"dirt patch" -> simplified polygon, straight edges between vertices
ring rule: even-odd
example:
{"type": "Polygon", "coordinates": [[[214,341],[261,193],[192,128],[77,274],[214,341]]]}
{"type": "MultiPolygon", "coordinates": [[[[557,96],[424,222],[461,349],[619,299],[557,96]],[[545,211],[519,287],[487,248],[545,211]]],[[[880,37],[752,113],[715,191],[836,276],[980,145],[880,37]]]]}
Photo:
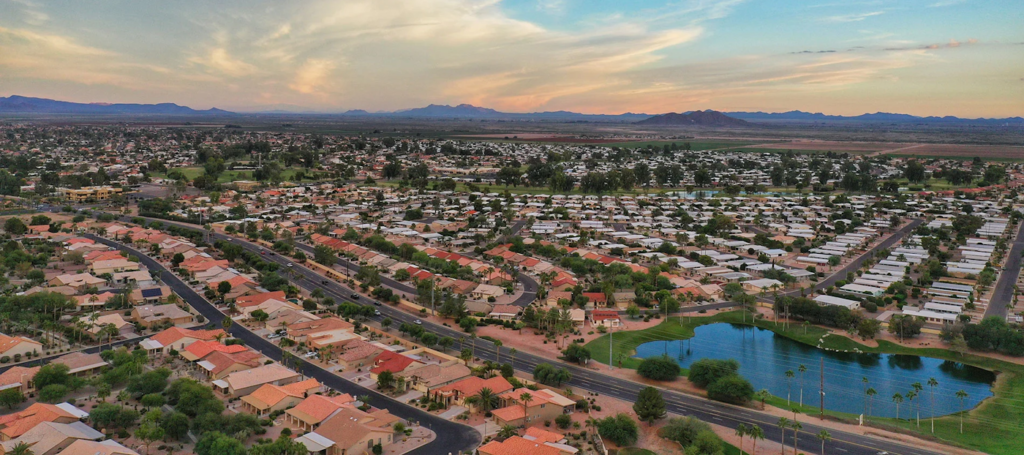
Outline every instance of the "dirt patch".
{"type": "Polygon", "coordinates": [[[748,146],[744,148],[783,149],[846,152],[869,152],[894,149],[905,147],[912,144],[889,143],[877,142],[853,142],[831,141],[802,140],[798,141],[782,142],[760,144],[748,146]]]}
{"type": "Polygon", "coordinates": [[[921,144],[912,146],[906,146],[895,150],[881,149],[887,154],[913,156],[940,157],[972,157],[1010,159],[1024,159],[1024,147],[1000,145],[968,145],[946,144],[921,144]]]}

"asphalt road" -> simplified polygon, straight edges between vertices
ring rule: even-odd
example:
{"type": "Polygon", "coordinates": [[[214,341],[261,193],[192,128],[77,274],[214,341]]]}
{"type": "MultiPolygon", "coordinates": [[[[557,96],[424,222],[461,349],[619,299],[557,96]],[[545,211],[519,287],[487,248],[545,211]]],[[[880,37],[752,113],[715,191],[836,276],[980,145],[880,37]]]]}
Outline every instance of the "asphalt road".
{"type": "MultiPolygon", "coordinates": [[[[717,402],[669,390],[662,389],[668,412],[680,415],[690,415],[707,422],[734,428],[742,423],[748,426],[755,424],[762,428],[767,440],[779,441],[783,434],[777,426],[778,418],[752,409],[717,402]]],[[[586,390],[630,402],[635,400],[643,384],[606,375],[575,365],[519,351],[514,358],[514,367],[518,370],[530,374],[539,363],[556,364],[570,371],[572,379],[564,385],[578,390],[586,390]]],[[[924,449],[889,440],[865,436],[828,428],[833,439],[826,446],[826,452],[854,455],[875,455],[883,451],[895,455],[923,455],[936,453],[924,449]]],[[[324,277],[296,263],[292,268],[302,277],[295,284],[307,289],[319,288],[337,301],[353,301],[349,296],[353,291],[332,280],[328,280],[326,285],[322,284],[324,277]]],[[[802,429],[798,449],[807,453],[820,453],[820,441],[813,436],[825,428],[815,424],[817,417],[801,416],[802,429]]],[[[377,307],[383,316],[393,320],[395,326],[418,320],[415,316],[390,306],[377,307]]],[[[479,359],[497,361],[497,350],[491,342],[481,339],[475,339],[475,354],[479,359]]],[[[423,327],[441,336],[447,336],[457,340],[467,334],[448,327],[422,321],[423,327]]],[[[423,422],[427,422],[430,415],[404,405],[391,405],[386,407],[397,415],[407,408],[423,422]]],[[[264,346],[280,351],[277,347],[245,330],[243,335],[254,338],[253,342],[243,338],[253,348],[264,346]]],[[[346,381],[323,371],[325,380],[320,380],[332,386],[346,381]]],[[[230,240],[251,251],[259,251],[262,247],[237,239],[230,240]]],[[[291,258],[267,255],[264,259],[283,265],[291,262],[291,258]]],[[[450,423],[456,431],[472,433],[471,437],[478,443],[479,435],[466,427],[450,423]]],[[[344,388],[340,385],[336,390],[359,389],[352,394],[368,393],[365,389],[348,383],[344,388]]],[[[501,361],[508,362],[511,357],[507,347],[500,349],[501,361]]],[[[465,447],[470,444],[459,443],[454,445],[442,444],[429,446],[449,448],[465,447]]],[[[786,435],[786,444],[792,448],[794,436],[791,430],[786,435]]],[[[206,311],[215,310],[204,299],[198,298],[206,311]]],[[[369,299],[362,298],[356,303],[369,304],[369,299]]],[[[215,234],[216,239],[229,239],[221,234],[215,234]]],[[[182,227],[198,229],[190,225],[175,223],[182,227]]],[[[244,330],[235,325],[232,329],[232,335],[237,330],[244,330]]],[[[905,228],[907,232],[917,226],[913,224],[905,228]]],[[[423,448],[421,453],[436,453],[423,448]]],[[[380,403],[379,395],[375,395],[375,403],[380,403]]],[[[472,347],[471,342],[466,342],[464,347],[472,347]]],[[[890,244],[900,240],[894,236],[890,244]]],[[[194,291],[185,290],[198,297],[194,291]]]]}
{"type": "MultiPolygon", "coordinates": [[[[890,248],[900,242],[911,232],[923,223],[924,219],[915,219],[882,242],[874,247],[867,253],[863,254],[847,265],[838,271],[834,272],[824,280],[817,283],[814,287],[814,291],[820,291],[833,285],[840,280],[845,280],[848,273],[858,271],[865,261],[879,251],[886,248],[890,248]]],[[[799,289],[784,293],[788,295],[799,295],[799,289]]]]}
{"type": "MultiPolygon", "coordinates": [[[[532,277],[523,273],[519,273],[518,280],[524,291],[512,304],[522,307],[527,306],[535,300],[539,285],[532,277]]],[[[408,284],[399,282],[381,274],[381,283],[387,287],[404,294],[408,298],[415,296],[417,292],[415,287],[408,284]]],[[[348,269],[350,274],[356,274],[361,266],[346,259],[340,257],[336,257],[336,263],[348,269]]],[[[305,252],[310,258],[314,253],[314,247],[306,244],[297,242],[296,247],[305,252]]],[[[184,226],[193,227],[195,226],[181,225],[184,226]]]]}
{"type": "Polygon", "coordinates": [[[985,313],[985,317],[994,316],[1005,318],[1008,312],[1007,304],[1012,302],[1014,287],[1021,270],[1022,258],[1021,254],[1024,249],[1024,222],[1021,222],[1017,233],[1009,251],[1005,266],[994,289],[993,294],[985,313]]]}
{"type": "MultiPolygon", "coordinates": [[[[471,427],[452,422],[395,400],[370,389],[355,384],[304,360],[296,358],[297,366],[293,366],[308,377],[312,377],[334,390],[354,396],[367,395],[371,397],[370,403],[377,407],[386,409],[393,414],[407,420],[416,421],[434,431],[438,435],[435,440],[410,452],[410,454],[448,454],[474,450],[481,443],[481,435],[471,427]]],[[[143,264],[151,270],[162,271],[162,280],[172,289],[215,326],[219,326],[225,317],[221,312],[161,264],[141,252],[110,240],[90,234],[84,234],[90,239],[138,256],[143,264]]],[[[281,350],[278,346],[255,334],[239,324],[233,324],[229,330],[231,335],[244,341],[247,346],[277,361],[281,361],[281,350]]],[[[338,293],[339,289],[335,288],[329,294],[338,301],[352,300],[338,293]]],[[[266,258],[282,264],[288,261],[278,256],[269,256],[266,258]]],[[[254,251],[260,248],[245,242],[236,242],[254,251]]],[[[303,267],[308,282],[316,278],[308,276],[314,273],[303,267]]],[[[299,282],[304,287],[309,287],[307,283],[299,282]]]]}

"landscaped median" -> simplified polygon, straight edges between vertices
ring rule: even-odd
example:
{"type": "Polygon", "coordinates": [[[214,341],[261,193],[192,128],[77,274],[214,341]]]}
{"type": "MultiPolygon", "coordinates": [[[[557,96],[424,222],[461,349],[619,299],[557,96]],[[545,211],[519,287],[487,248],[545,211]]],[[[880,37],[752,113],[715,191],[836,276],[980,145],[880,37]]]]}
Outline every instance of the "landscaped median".
{"type": "MultiPolygon", "coordinates": [[[[994,396],[968,412],[963,421],[963,434],[960,433],[960,416],[955,414],[935,419],[935,437],[945,442],[994,454],[1024,454],[1024,439],[1018,436],[1024,428],[1024,365],[971,354],[962,355],[945,349],[931,348],[910,348],[882,340],[878,341],[878,347],[866,346],[844,336],[823,336],[830,332],[822,327],[791,324],[787,329],[783,324],[764,319],[752,320],[749,313],[745,315],[738,310],[709,316],[689,317],[673,317],[656,326],[643,330],[618,332],[595,339],[586,345],[598,362],[608,363],[609,340],[614,339],[613,359],[615,366],[636,369],[642,360],[634,357],[637,346],[651,341],[688,339],[694,336],[695,327],[717,323],[729,323],[760,327],[805,344],[831,350],[884,354],[902,354],[936,358],[970,365],[998,373],[993,389],[994,396]]],[[[878,417],[867,417],[866,422],[876,427],[927,437],[931,436],[930,423],[923,418],[919,428],[915,421],[878,417]]],[[[855,424],[858,415],[825,410],[826,415],[855,424]]],[[[797,406],[787,406],[785,398],[773,397],[766,402],[788,410],[797,406]]],[[[806,405],[799,411],[811,415],[817,415],[818,407],[806,405]]]]}

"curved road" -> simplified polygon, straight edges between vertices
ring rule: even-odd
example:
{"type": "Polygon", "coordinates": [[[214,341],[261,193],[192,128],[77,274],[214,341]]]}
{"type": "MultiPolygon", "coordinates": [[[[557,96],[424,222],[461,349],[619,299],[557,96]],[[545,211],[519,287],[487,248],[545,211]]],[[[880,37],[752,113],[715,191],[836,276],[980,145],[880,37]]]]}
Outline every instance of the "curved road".
{"type": "MultiPolygon", "coordinates": [[[[470,452],[480,445],[481,435],[471,427],[449,421],[415,407],[399,402],[376,391],[357,385],[300,358],[296,358],[295,368],[307,376],[314,378],[332,389],[355,396],[368,395],[372,398],[370,402],[378,407],[382,407],[400,418],[419,422],[435,432],[437,436],[435,440],[408,453],[411,454],[437,454],[470,452]]],[[[104,238],[90,234],[84,234],[88,238],[137,256],[144,265],[151,270],[162,271],[162,280],[173,290],[217,327],[226,316],[165,267],[143,253],[134,249],[104,238]]],[[[276,345],[250,331],[240,324],[233,324],[229,330],[231,335],[244,341],[246,345],[277,361],[281,361],[281,349],[276,345]]],[[[341,300],[350,300],[334,293],[335,298],[341,300]]],[[[281,256],[270,256],[278,262],[282,261],[281,256]]],[[[250,250],[259,249],[254,244],[250,250]]]]}
{"type": "MultiPolygon", "coordinates": [[[[753,409],[726,404],[662,388],[668,411],[678,415],[691,415],[703,421],[733,428],[742,423],[748,426],[756,424],[762,428],[767,440],[779,441],[782,434],[777,426],[778,418],[753,409]]],[[[646,385],[635,382],[605,375],[589,369],[527,353],[517,352],[513,366],[518,370],[530,374],[539,363],[556,364],[570,371],[572,379],[565,384],[579,390],[586,390],[632,402],[646,385]]],[[[828,428],[833,438],[826,446],[827,452],[854,455],[874,455],[884,451],[894,455],[929,455],[935,452],[898,442],[828,428]]],[[[327,280],[327,285],[321,284],[324,277],[296,263],[292,268],[301,276],[296,284],[308,289],[319,288],[337,301],[353,301],[349,296],[353,291],[332,280],[327,280]]],[[[803,438],[799,438],[799,450],[808,453],[820,453],[820,442],[813,435],[826,428],[813,424],[817,417],[803,416],[803,438]]],[[[395,321],[395,325],[414,322],[417,317],[391,306],[380,306],[381,315],[395,321]]],[[[495,346],[489,341],[477,338],[475,349],[477,358],[498,361],[495,346]]],[[[448,327],[422,321],[424,327],[440,336],[447,336],[457,340],[466,334],[448,327]]],[[[231,241],[250,251],[260,251],[263,247],[219,234],[213,234],[216,239],[231,241]]],[[[290,258],[275,255],[264,258],[284,266],[290,262],[290,258]]],[[[256,340],[250,346],[265,345],[278,349],[272,344],[252,335],[256,340]]],[[[510,358],[509,348],[500,348],[501,360],[508,362],[510,358]]],[[[409,408],[425,422],[429,415],[414,408],[409,408]]],[[[791,431],[786,433],[786,444],[792,448],[793,436],[791,431]]],[[[179,223],[171,223],[179,226],[199,230],[195,226],[179,223]]],[[[356,303],[367,305],[369,300],[361,297],[356,303]]],[[[451,424],[461,431],[472,431],[460,425],[451,424]]],[[[474,441],[479,441],[479,434],[472,432],[474,441]]],[[[213,308],[201,298],[202,305],[213,308]]],[[[350,384],[348,388],[362,388],[350,384]]],[[[472,347],[468,341],[464,347],[472,347]]],[[[452,449],[455,445],[443,445],[452,449]]],[[[342,379],[328,373],[332,378],[342,379]]],[[[440,453],[425,451],[417,453],[440,453]]],[[[232,330],[239,330],[236,324],[232,330]]],[[[908,226],[907,232],[914,226],[908,226]]]]}

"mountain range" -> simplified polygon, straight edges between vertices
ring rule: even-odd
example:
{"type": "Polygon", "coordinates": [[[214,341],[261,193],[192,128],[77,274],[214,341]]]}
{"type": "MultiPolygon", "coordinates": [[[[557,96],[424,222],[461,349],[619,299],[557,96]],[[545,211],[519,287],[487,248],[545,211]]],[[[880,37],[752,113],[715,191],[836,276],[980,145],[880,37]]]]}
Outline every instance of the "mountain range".
{"type": "MultiPolygon", "coordinates": [[[[783,113],[695,111],[657,115],[640,113],[606,114],[586,114],[567,111],[553,111],[526,113],[509,113],[467,104],[453,106],[432,104],[425,107],[393,111],[371,112],[364,110],[351,110],[343,112],[327,112],[307,110],[296,106],[281,105],[244,113],[248,115],[301,115],[365,117],[515,121],[588,122],[635,123],[643,125],[673,125],[740,126],[751,123],[793,122],[846,123],[882,123],[1024,125],[1024,117],[967,119],[950,116],[940,117],[922,117],[905,114],[879,112],[854,116],[843,116],[804,112],[795,110],[783,113]]],[[[0,97],[0,114],[150,115],[201,116],[233,116],[235,112],[214,108],[202,111],[171,103],[142,104],[78,103],[13,95],[8,97],[0,97]]]]}
{"type": "Polygon", "coordinates": [[[119,104],[97,103],[78,103],[13,95],[8,97],[0,97],[0,114],[14,113],[23,114],[71,114],[94,115],[155,115],[228,115],[233,113],[219,109],[197,110],[171,103],[151,104],[119,104]]]}

